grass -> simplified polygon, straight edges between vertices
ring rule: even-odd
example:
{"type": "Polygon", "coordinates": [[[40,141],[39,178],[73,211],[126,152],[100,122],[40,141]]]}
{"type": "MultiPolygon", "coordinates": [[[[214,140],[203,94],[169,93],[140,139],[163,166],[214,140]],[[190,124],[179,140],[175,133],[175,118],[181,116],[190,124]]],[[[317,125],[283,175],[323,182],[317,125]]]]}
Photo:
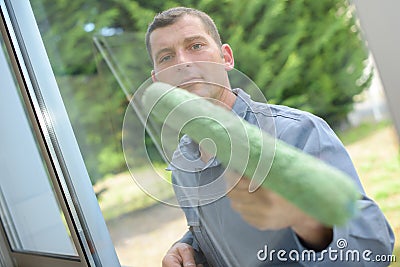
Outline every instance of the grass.
{"type": "MultiPolygon", "coordinates": [[[[399,147],[393,126],[388,122],[381,122],[376,124],[372,123],[360,125],[360,126],[343,132],[338,134],[349,152],[365,189],[369,197],[375,200],[385,215],[395,233],[396,239],[400,241],[400,164],[399,147]]],[[[399,242],[396,242],[393,254],[396,256],[397,262],[393,262],[390,267],[400,267],[400,249],[399,242]]]]}
{"type": "Polygon", "coordinates": [[[387,120],[382,120],[384,121],[376,122],[377,123],[367,122],[363,123],[356,127],[350,128],[346,130],[339,132],[337,132],[337,134],[345,146],[349,145],[353,143],[361,140],[369,136],[378,130],[382,129],[391,125],[391,122],[387,120]]]}
{"type": "Polygon", "coordinates": [[[133,176],[129,173],[122,173],[108,178],[96,184],[94,188],[98,198],[99,204],[105,220],[112,220],[124,215],[126,215],[134,211],[146,208],[170,198],[174,195],[171,186],[167,183],[161,183],[161,177],[170,183],[170,173],[165,170],[165,165],[160,164],[153,167],[155,169],[142,169],[134,171],[133,176]],[[149,188],[153,191],[150,192],[144,192],[140,187],[149,188]],[[134,179],[134,177],[140,177],[140,182],[138,179],[134,179]],[[159,174],[157,175],[154,171],[155,171],[159,174]]]}

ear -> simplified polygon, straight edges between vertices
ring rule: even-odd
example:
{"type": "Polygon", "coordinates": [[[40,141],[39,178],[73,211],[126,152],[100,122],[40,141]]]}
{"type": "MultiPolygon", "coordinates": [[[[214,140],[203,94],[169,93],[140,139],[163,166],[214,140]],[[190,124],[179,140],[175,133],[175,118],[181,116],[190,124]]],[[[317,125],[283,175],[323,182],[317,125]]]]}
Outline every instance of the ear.
{"type": "Polygon", "coordinates": [[[222,54],[224,61],[226,71],[229,71],[233,69],[234,67],[234,59],[233,52],[231,48],[228,44],[223,44],[221,47],[222,54]]]}
{"type": "Polygon", "coordinates": [[[157,82],[158,81],[156,77],[155,71],[153,69],[151,72],[152,81],[155,82],[157,82]]]}

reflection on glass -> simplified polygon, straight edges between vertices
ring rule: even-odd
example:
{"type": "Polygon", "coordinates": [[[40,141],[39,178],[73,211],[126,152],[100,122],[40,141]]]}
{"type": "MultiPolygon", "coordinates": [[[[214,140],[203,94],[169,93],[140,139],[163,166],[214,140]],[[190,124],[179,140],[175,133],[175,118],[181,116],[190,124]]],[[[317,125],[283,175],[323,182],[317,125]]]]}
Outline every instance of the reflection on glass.
{"type": "Polygon", "coordinates": [[[0,150],[0,216],[12,249],[18,251],[69,256],[77,256],[69,231],[65,223],[64,215],[58,204],[43,160],[41,156],[21,99],[18,93],[18,89],[5,55],[3,42],[1,39],[0,60],[0,69],[2,84],[2,90],[0,90],[0,123],[1,127],[0,150]]]}
{"type": "MultiPolygon", "coordinates": [[[[166,251],[187,229],[182,210],[162,204],[142,191],[132,178],[126,164],[122,146],[123,122],[129,104],[128,100],[139,86],[150,77],[151,69],[144,42],[144,33],[136,31],[145,29],[153,14],[147,14],[148,18],[143,18],[143,25],[135,27],[129,15],[121,14],[123,7],[107,1],[72,1],[67,2],[47,0],[32,0],[31,4],[70,120],[95,192],[121,264],[125,266],[159,266],[166,251]]],[[[148,136],[143,140],[134,134],[123,138],[129,141],[134,163],[138,166],[136,174],[150,183],[163,199],[174,198],[172,188],[168,183],[165,187],[154,181],[152,176],[153,170],[145,165],[147,159],[141,154],[145,142],[149,156],[154,162],[158,172],[169,178],[170,173],[165,171],[165,164],[148,136]]],[[[143,128],[139,119],[133,116],[136,120],[131,123],[133,127],[143,128]]]]}

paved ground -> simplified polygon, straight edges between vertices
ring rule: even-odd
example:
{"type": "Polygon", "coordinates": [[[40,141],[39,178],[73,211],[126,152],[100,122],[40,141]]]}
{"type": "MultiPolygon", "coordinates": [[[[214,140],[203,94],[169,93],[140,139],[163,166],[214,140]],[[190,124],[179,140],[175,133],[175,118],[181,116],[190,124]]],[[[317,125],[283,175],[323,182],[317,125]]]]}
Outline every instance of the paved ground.
{"type": "Polygon", "coordinates": [[[183,213],[180,209],[160,204],[158,205],[136,212],[124,216],[112,222],[108,222],[108,227],[116,249],[120,262],[122,266],[135,266],[139,267],[156,266],[161,266],[161,259],[170,246],[186,232],[186,222],[183,213]]]}

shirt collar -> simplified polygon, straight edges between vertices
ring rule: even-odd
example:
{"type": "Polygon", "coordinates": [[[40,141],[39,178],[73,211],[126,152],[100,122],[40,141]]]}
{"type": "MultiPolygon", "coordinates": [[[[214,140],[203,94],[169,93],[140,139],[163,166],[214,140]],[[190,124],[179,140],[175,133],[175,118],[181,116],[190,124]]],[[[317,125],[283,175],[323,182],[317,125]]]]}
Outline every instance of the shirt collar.
{"type": "Polygon", "coordinates": [[[240,117],[244,119],[247,113],[251,100],[250,96],[241,89],[239,88],[232,89],[232,91],[236,96],[237,96],[233,106],[232,109],[233,112],[240,117]]]}

